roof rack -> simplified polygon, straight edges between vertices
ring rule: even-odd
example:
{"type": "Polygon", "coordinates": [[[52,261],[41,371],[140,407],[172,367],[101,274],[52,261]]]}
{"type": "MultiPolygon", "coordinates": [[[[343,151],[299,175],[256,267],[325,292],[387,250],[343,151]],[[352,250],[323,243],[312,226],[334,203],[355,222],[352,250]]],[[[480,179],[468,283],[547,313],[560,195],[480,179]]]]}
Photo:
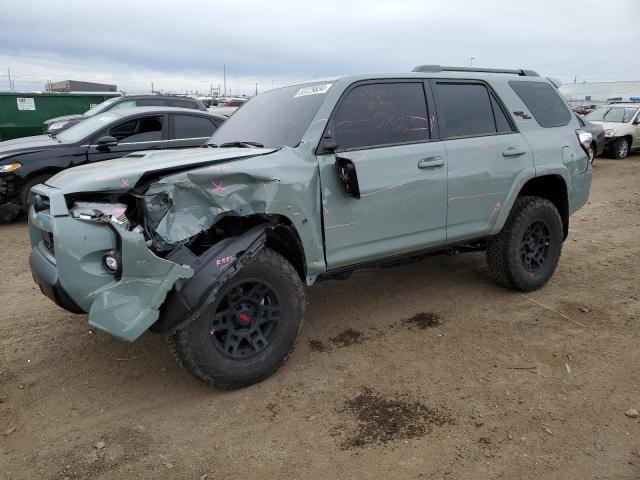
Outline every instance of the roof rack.
{"type": "Polygon", "coordinates": [[[412,72],[442,72],[446,71],[457,72],[467,72],[490,73],[513,74],[521,76],[532,76],[539,77],[538,73],[532,70],[518,69],[502,69],[482,68],[462,67],[431,65],[420,65],[413,68],[412,72]]]}

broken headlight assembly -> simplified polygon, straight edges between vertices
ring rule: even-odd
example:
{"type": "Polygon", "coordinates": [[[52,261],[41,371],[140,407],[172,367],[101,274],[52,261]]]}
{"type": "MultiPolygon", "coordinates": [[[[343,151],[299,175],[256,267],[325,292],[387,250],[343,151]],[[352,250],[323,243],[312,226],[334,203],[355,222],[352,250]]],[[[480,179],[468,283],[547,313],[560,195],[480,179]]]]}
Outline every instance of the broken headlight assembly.
{"type": "Polygon", "coordinates": [[[88,201],[75,201],[69,211],[72,217],[84,220],[92,220],[111,219],[122,224],[128,224],[128,220],[125,214],[128,205],[121,203],[87,202],[88,201]]]}

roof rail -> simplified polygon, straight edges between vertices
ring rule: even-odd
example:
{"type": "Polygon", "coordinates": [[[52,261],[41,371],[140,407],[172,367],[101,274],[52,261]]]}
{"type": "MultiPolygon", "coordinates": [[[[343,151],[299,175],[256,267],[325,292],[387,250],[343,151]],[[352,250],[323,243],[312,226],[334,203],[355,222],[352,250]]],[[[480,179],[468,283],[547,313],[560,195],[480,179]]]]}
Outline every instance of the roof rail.
{"type": "Polygon", "coordinates": [[[456,72],[467,72],[490,73],[513,74],[521,76],[539,76],[539,74],[533,70],[517,69],[502,69],[482,68],[462,67],[431,65],[420,65],[413,68],[412,72],[443,72],[447,71],[456,72]]]}

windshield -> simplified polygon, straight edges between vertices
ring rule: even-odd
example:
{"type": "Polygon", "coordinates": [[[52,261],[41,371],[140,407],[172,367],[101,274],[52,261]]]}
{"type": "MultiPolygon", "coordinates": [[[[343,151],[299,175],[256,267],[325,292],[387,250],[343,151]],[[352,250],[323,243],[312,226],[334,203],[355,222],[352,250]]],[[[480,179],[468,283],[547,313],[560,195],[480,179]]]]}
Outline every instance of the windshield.
{"type": "Polygon", "coordinates": [[[259,95],[253,98],[241,107],[213,134],[208,143],[220,146],[227,144],[236,146],[237,142],[257,144],[261,144],[268,148],[283,146],[293,147],[297,146],[323,101],[332,83],[315,83],[287,87],[269,91],[259,95]]]}
{"type": "Polygon", "coordinates": [[[62,143],[76,143],[97,132],[115,120],[121,118],[119,115],[109,112],[105,112],[82,121],[59,133],[55,138],[62,143]]]}
{"type": "Polygon", "coordinates": [[[108,99],[91,108],[82,115],[87,116],[93,116],[106,110],[108,110],[111,105],[122,97],[114,97],[109,99],[108,99]]]}
{"type": "Polygon", "coordinates": [[[600,121],[620,123],[626,123],[630,122],[638,108],[630,107],[604,106],[598,108],[586,116],[587,119],[591,121],[600,121]]]}

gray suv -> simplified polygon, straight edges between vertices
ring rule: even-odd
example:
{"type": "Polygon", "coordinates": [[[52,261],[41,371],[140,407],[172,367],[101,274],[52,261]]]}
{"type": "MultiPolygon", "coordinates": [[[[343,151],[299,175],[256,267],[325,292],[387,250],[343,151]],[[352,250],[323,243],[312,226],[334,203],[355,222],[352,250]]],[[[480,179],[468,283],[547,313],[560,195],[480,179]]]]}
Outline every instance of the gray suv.
{"type": "Polygon", "coordinates": [[[378,266],[448,251],[486,251],[489,272],[500,285],[522,292],[541,288],[553,274],[569,231],[570,215],[587,202],[592,175],[588,154],[592,134],[583,130],[551,81],[527,70],[495,70],[421,66],[410,73],[353,75],[270,90],[251,99],[215,132],[204,149],[132,153],[121,159],[68,169],[31,190],[29,213],[32,275],[45,295],[70,312],[87,313],[91,326],[131,342],[148,330],[165,335],[179,363],[198,380],[224,389],[249,385],[270,375],[286,360],[300,335],[305,305],[304,288],[324,280],[344,278],[358,268],[378,266]]]}

